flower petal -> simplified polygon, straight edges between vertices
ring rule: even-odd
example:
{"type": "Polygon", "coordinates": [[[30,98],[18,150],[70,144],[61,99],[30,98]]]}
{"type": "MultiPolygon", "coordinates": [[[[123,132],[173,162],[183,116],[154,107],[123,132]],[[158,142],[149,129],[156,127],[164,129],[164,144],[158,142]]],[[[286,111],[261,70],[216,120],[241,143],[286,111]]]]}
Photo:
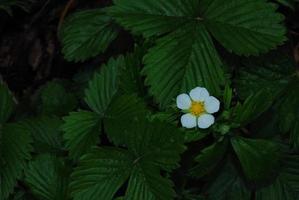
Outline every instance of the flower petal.
{"type": "Polygon", "coordinates": [[[201,115],[198,119],[198,127],[204,129],[209,128],[213,123],[214,125],[215,120],[214,116],[209,114],[205,114],[201,115]]]}
{"type": "Polygon", "coordinates": [[[212,96],[211,96],[207,98],[204,103],[205,107],[205,110],[209,113],[211,114],[219,111],[220,107],[220,101],[216,98],[212,96]]]}
{"type": "Polygon", "coordinates": [[[197,124],[196,123],[197,119],[196,121],[196,116],[193,115],[189,113],[187,114],[185,114],[181,116],[181,123],[183,127],[188,128],[192,128],[196,127],[197,124]]]}
{"type": "Polygon", "coordinates": [[[191,100],[189,96],[190,95],[184,94],[180,94],[182,95],[177,96],[176,103],[177,103],[177,107],[183,110],[189,109],[191,106],[191,100]]]}
{"type": "Polygon", "coordinates": [[[190,92],[190,97],[191,97],[193,101],[203,101],[207,98],[209,97],[209,93],[206,88],[201,87],[197,87],[193,89],[190,92]]]}

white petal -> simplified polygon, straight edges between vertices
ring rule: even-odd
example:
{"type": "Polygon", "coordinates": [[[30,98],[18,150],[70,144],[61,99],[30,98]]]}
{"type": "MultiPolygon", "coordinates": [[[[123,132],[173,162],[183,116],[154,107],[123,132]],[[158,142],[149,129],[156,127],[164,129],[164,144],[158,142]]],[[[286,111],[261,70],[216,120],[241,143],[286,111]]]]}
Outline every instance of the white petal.
{"type": "Polygon", "coordinates": [[[193,115],[188,113],[189,114],[185,114],[181,116],[181,123],[183,127],[188,128],[192,128],[196,127],[197,123],[196,125],[196,116],[193,115]]]}
{"type": "Polygon", "coordinates": [[[209,97],[209,93],[206,88],[201,87],[197,87],[193,89],[190,92],[190,98],[191,96],[192,100],[197,101],[203,101],[207,98],[209,97]]]}
{"type": "Polygon", "coordinates": [[[211,114],[219,111],[220,107],[220,101],[216,98],[212,96],[211,96],[207,98],[204,103],[205,107],[205,110],[209,113],[211,114]]]}
{"type": "Polygon", "coordinates": [[[191,100],[189,96],[190,95],[184,94],[180,94],[182,95],[177,96],[176,103],[177,103],[177,107],[183,110],[189,109],[191,106],[191,100]]]}
{"type": "Polygon", "coordinates": [[[209,128],[213,123],[214,125],[215,120],[214,116],[209,114],[205,114],[201,115],[198,119],[198,127],[204,129],[209,128]]]}

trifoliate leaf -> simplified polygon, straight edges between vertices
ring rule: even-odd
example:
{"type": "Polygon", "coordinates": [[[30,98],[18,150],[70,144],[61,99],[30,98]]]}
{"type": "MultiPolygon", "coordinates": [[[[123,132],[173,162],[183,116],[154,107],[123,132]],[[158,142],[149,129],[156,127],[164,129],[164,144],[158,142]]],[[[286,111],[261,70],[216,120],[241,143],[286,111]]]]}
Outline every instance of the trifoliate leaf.
{"type": "Polygon", "coordinates": [[[64,137],[66,141],[66,147],[70,152],[70,156],[75,159],[77,159],[82,155],[90,150],[92,146],[93,146],[100,142],[100,138],[99,137],[101,133],[100,129],[101,125],[101,120],[100,116],[95,113],[86,111],[80,111],[78,112],[73,112],[68,116],[64,118],[65,123],[63,124],[62,129],[64,132],[64,137]]]}
{"type": "Polygon", "coordinates": [[[150,86],[150,93],[152,93],[158,102],[164,107],[172,103],[174,99],[179,93],[189,91],[198,86],[202,86],[207,88],[211,94],[218,95],[220,94],[220,85],[224,84],[224,75],[221,66],[221,62],[210,37],[205,27],[195,22],[188,24],[184,27],[158,40],[157,45],[149,50],[148,54],[144,57],[145,67],[142,73],[146,75],[146,84],[150,86]]]}
{"type": "Polygon", "coordinates": [[[258,181],[263,179],[268,178],[275,174],[279,165],[280,155],[279,146],[273,142],[267,140],[257,139],[249,139],[241,137],[236,137],[231,139],[232,145],[240,161],[244,173],[248,179],[254,181],[258,181]]]}
{"type": "Polygon", "coordinates": [[[64,115],[68,113],[76,108],[78,103],[76,98],[74,94],[67,92],[66,88],[61,84],[57,82],[53,81],[48,83],[41,89],[41,100],[40,111],[42,114],[49,115],[64,115]]]}
{"type": "Polygon", "coordinates": [[[209,187],[207,192],[208,198],[206,199],[211,200],[250,200],[251,198],[251,192],[246,186],[244,182],[237,172],[237,170],[231,163],[227,163],[223,168],[220,173],[221,174],[217,176],[216,180],[212,182],[212,183],[209,187]]]}
{"type": "Polygon", "coordinates": [[[119,72],[124,65],[125,67],[124,58],[121,56],[116,59],[111,58],[107,64],[108,65],[103,65],[101,69],[100,73],[95,73],[94,78],[90,81],[89,86],[89,87],[85,92],[86,96],[85,100],[89,107],[95,112],[102,116],[103,116],[106,110],[111,102],[113,97],[116,93],[118,89],[119,85],[119,72]]]}
{"type": "Polygon", "coordinates": [[[63,47],[63,53],[65,57],[68,61],[76,61],[74,62],[84,61],[88,59],[96,56],[105,51],[109,46],[112,41],[117,37],[118,33],[117,26],[113,22],[111,18],[106,13],[105,9],[95,9],[91,10],[82,11],[75,13],[68,18],[64,24],[61,31],[61,36],[63,47]]]}
{"type": "Polygon", "coordinates": [[[162,106],[169,104],[178,93],[187,91],[199,85],[208,88],[211,93],[215,95],[219,95],[219,85],[224,84],[224,78],[220,60],[215,49],[210,36],[208,30],[229,50],[236,52],[234,53],[249,55],[267,51],[282,43],[285,39],[285,29],[281,24],[283,17],[275,12],[276,7],[264,1],[238,0],[226,0],[225,5],[228,5],[223,7],[223,1],[217,0],[206,0],[202,1],[194,0],[189,0],[185,1],[179,0],[158,0],[154,1],[146,0],[141,0],[137,2],[132,0],[114,0],[115,6],[112,7],[109,12],[120,24],[136,33],[140,33],[147,37],[170,33],[157,41],[157,45],[149,51],[145,58],[145,67],[144,74],[147,76],[146,83],[151,86],[150,91],[162,106]]]}
{"type": "Polygon", "coordinates": [[[144,118],[148,112],[144,103],[134,95],[123,95],[115,98],[111,103],[106,112],[104,120],[105,129],[110,140],[116,145],[124,144],[125,142],[126,135],[124,130],[126,130],[130,124],[134,125],[134,124],[138,118],[144,118]]]}
{"type": "Polygon", "coordinates": [[[30,152],[32,148],[30,144],[31,142],[30,134],[25,127],[20,124],[5,124],[4,126],[0,126],[0,184],[0,199],[6,199],[13,190],[15,186],[17,181],[22,175],[22,171],[26,165],[26,161],[30,159],[30,152]]]}
{"type": "Polygon", "coordinates": [[[53,117],[42,116],[44,117],[34,118],[35,119],[26,120],[23,124],[31,134],[33,141],[33,145],[35,152],[40,153],[51,153],[60,154],[63,149],[63,142],[62,133],[60,128],[62,124],[62,120],[57,117],[51,116],[53,117]]]}
{"type": "Polygon", "coordinates": [[[69,195],[68,186],[69,182],[70,168],[66,167],[64,162],[62,159],[46,154],[44,154],[37,157],[37,158],[30,162],[28,167],[25,171],[25,181],[34,195],[40,199],[47,200],[65,200],[70,199],[69,195]]]}
{"type": "Polygon", "coordinates": [[[74,200],[100,200],[98,199],[112,200],[115,194],[118,190],[124,183],[130,175],[132,168],[133,159],[130,154],[126,151],[121,149],[113,148],[95,148],[92,152],[83,156],[81,160],[80,164],[72,175],[73,180],[70,186],[74,200]]]}
{"type": "Polygon", "coordinates": [[[0,124],[1,124],[7,121],[10,117],[13,112],[15,105],[13,98],[8,88],[4,85],[0,83],[0,124]]]}
{"type": "Polygon", "coordinates": [[[207,174],[213,170],[219,163],[223,158],[226,153],[227,146],[227,142],[226,140],[224,141],[215,143],[212,145],[202,150],[202,151],[195,159],[196,163],[197,162],[196,166],[190,169],[190,175],[199,178],[207,174]]]}
{"type": "Polygon", "coordinates": [[[286,39],[285,35],[286,31],[282,23],[284,18],[283,15],[276,13],[277,6],[266,1],[254,0],[202,0],[199,5],[201,16],[205,24],[217,40],[227,49],[239,55],[255,55],[261,53],[263,53],[275,48],[283,43],[286,39]]]}
{"type": "Polygon", "coordinates": [[[151,122],[141,121],[131,127],[126,136],[127,137],[126,144],[128,150],[113,148],[96,148],[91,152],[83,156],[78,166],[72,176],[73,180],[71,184],[72,192],[74,200],[95,200],[100,199],[111,200],[119,189],[131,175],[125,199],[160,200],[172,200],[175,194],[172,188],[173,183],[169,180],[160,175],[160,170],[170,171],[178,166],[179,157],[184,149],[181,132],[176,127],[157,121],[151,122]]]}

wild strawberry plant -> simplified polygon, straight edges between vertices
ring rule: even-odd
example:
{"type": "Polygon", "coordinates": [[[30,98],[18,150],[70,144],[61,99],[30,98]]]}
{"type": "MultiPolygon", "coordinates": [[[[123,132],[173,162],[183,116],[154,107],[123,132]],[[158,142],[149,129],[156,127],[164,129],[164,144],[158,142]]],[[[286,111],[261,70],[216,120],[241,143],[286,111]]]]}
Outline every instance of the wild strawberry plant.
{"type": "Polygon", "coordinates": [[[59,35],[65,60],[72,62],[87,62],[108,53],[111,57],[101,65],[77,73],[72,80],[54,80],[41,87],[32,101],[33,107],[30,115],[18,111],[19,103],[4,83],[0,88],[0,179],[0,199],[81,200],[215,200],[297,200],[299,195],[299,74],[293,59],[287,51],[289,42],[288,31],[284,22],[284,15],[278,11],[278,4],[295,8],[295,1],[238,0],[114,0],[111,6],[74,12],[65,21],[59,35]],[[125,51],[113,52],[123,44],[122,35],[130,38],[125,51]]]}

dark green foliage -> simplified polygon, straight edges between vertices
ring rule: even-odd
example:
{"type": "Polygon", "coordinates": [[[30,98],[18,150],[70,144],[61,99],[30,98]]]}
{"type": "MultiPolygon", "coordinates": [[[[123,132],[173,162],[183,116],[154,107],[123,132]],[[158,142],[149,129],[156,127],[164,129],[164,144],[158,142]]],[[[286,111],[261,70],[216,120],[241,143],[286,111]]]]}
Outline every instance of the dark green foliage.
{"type": "Polygon", "coordinates": [[[78,103],[76,98],[74,94],[70,92],[67,91],[67,90],[61,83],[53,81],[48,83],[43,87],[41,88],[40,95],[41,100],[40,107],[40,112],[45,115],[64,115],[76,108],[78,103]]]}
{"type": "MultiPolygon", "coordinates": [[[[79,0],[66,9],[70,13],[59,32],[64,56],[67,61],[85,63],[70,63],[75,71],[64,76],[72,80],[55,78],[41,86],[37,85],[21,91],[10,91],[4,83],[0,83],[0,200],[299,200],[299,77],[298,68],[289,54],[295,28],[287,30],[291,33],[287,35],[282,12],[296,7],[295,1],[287,0],[280,1],[252,0],[115,0],[107,7],[93,7],[89,5],[102,5],[102,1],[88,2],[85,10],[72,13],[72,9],[85,3],[79,0]],[[203,87],[220,102],[218,110],[218,101],[211,97],[205,97],[201,88],[200,100],[196,100],[191,90],[197,87],[203,87]],[[204,129],[199,129],[203,114],[211,113],[211,126],[204,129]],[[186,123],[195,123],[197,128],[187,129],[183,125],[187,113],[192,116],[186,123]],[[186,102],[176,97],[184,93],[186,102]],[[178,108],[180,103],[188,104],[184,109],[178,108]],[[191,105],[187,98],[192,95],[191,105]],[[32,96],[25,96],[32,92],[32,96]]],[[[0,8],[9,9],[13,5],[24,6],[26,1],[0,1],[0,8]]]]}
{"type": "Polygon", "coordinates": [[[32,148],[30,144],[31,143],[30,132],[26,131],[25,127],[19,124],[6,124],[1,126],[0,133],[0,165],[1,169],[0,174],[0,182],[1,180],[0,189],[0,199],[6,199],[13,190],[16,184],[17,179],[21,178],[22,171],[26,165],[26,161],[30,159],[30,152],[32,148]]]}
{"type": "Polygon", "coordinates": [[[130,175],[130,178],[126,194],[124,199],[132,199],[136,200],[141,198],[145,200],[158,199],[172,199],[174,195],[173,186],[172,182],[160,175],[160,169],[170,171],[178,166],[179,156],[184,149],[181,132],[173,126],[167,125],[161,122],[136,121],[136,127],[128,128],[125,138],[125,146],[127,146],[128,150],[104,147],[95,149],[81,158],[79,165],[75,170],[72,176],[73,180],[71,187],[74,199],[105,199],[109,200],[113,198],[118,189],[124,184],[130,175]]]}
{"type": "Polygon", "coordinates": [[[0,97],[1,95],[0,102],[0,124],[4,123],[5,122],[10,118],[15,106],[15,101],[14,103],[13,97],[8,88],[7,87],[7,86],[0,84],[0,97]]]}
{"type": "Polygon", "coordinates": [[[25,181],[28,185],[33,194],[40,199],[49,200],[65,200],[69,199],[69,194],[68,189],[70,169],[65,166],[63,159],[59,158],[46,154],[42,154],[29,163],[28,167],[25,171],[25,181]]]}
{"type": "Polygon", "coordinates": [[[101,53],[105,51],[113,40],[117,37],[118,33],[117,27],[112,21],[111,17],[107,16],[105,9],[95,9],[93,10],[81,11],[74,14],[68,18],[63,27],[61,31],[61,39],[64,46],[63,51],[65,58],[69,61],[84,61],[88,59],[96,56],[101,53]]]}
{"type": "Polygon", "coordinates": [[[255,139],[249,139],[241,137],[236,137],[231,140],[234,149],[242,166],[244,173],[249,180],[253,180],[255,181],[261,179],[266,179],[274,175],[277,170],[278,170],[280,157],[279,152],[279,146],[273,142],[267,140],[255,139]]]}

